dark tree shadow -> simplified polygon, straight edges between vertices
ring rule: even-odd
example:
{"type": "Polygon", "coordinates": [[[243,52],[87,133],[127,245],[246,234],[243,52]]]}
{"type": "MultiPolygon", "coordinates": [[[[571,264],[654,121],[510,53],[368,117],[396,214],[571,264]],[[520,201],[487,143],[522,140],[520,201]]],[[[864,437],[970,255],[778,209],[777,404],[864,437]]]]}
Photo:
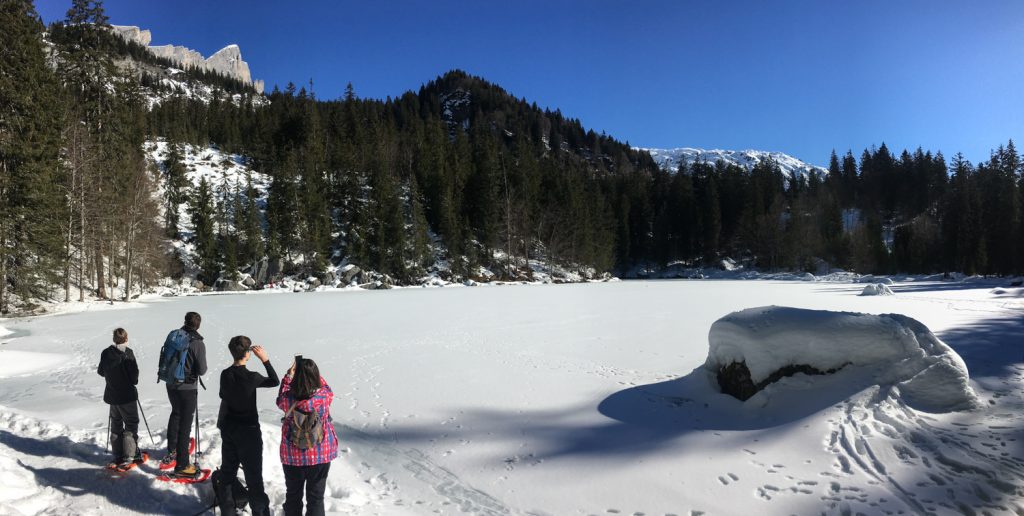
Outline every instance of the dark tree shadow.
{"type": "Polygon", "coordinates": [[[146,514],[195,514],[207,506],[207,499],[212,500],[212,494],[207,486],[197,486],[199,496],[182,494],[175,491],[155,488],[155,477],[160,471],[154,466],[144,465],[130,472],[122,474],[113,473],[102,469],[109,457],[105,449],[96,445],[76,442],[65,436],[43,439],[20,436],[0,429],[0,443],[23,454],[44,458],[54,457],[71,458],[88,464],[93,467],[71,468],[37,468],[19,461],[19,465],[34,474],[39,484],[50,487],[70,496],[94,495],[104,497],[112,504],[134,512],[146,514]]]}

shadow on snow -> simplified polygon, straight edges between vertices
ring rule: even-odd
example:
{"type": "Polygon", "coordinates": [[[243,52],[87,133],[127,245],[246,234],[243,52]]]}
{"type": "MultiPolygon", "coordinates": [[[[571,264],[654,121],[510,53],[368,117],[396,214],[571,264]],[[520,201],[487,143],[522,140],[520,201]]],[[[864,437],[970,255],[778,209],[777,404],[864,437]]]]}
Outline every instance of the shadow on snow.
{"type": "MultiPolygon", "coordinates": [[[[195,514],[208,504],[193,495],[184,495],[173,490],[155,489],[155,475],[160,472],[156,467],[145,465],[125,474],[110,473],[103,468],[109,458],[106,449],[95,445],[75,442],[65,436],[43,439],[17,435],[5,430],[0,430],[0,443],[22,454],[45,458],[70,458],[85,464],[89,467],[69,468],[58,467],[36,468],[19,460],[18,464],[35,475],[39,485],[49,487],[69,496],[95,495],[105,497],[109,503],[133,512],[148,514],[195,514]]],[[[207,494],[206,489],[202,489],[201,493],[207,494]]]]}

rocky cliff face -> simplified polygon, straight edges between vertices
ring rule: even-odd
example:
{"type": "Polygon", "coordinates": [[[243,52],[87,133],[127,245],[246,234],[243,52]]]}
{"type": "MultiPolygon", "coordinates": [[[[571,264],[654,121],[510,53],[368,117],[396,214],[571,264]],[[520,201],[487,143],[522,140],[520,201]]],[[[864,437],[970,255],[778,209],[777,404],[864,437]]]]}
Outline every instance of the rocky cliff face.
{"type": "Polygon", "coordinates": [[[138,27],[132,26],[122,26],[112,25],[111,27],[114,32],[126,40],[135,42],[143,46],[148,46],[151,41],[151,32],[148,30],[143,30],[138,27]]]}
{"type": "Polygon", "coordinates": [[[151,32],[134,26],[112,26],[113,31],[126,40],[131,41],[147,47],[156,56],[168,59],[179,64],[182,68],[195,68],[212,71],[231,77],[252,85],[259,93],[263,92],[264,84],[262,80],[253,80],[247,63],[242,59],[239,45],[232,44],[225,47],[207,58],[195,50],[180,46],[168,45],[148,46],[152,39],[151,32]]]}

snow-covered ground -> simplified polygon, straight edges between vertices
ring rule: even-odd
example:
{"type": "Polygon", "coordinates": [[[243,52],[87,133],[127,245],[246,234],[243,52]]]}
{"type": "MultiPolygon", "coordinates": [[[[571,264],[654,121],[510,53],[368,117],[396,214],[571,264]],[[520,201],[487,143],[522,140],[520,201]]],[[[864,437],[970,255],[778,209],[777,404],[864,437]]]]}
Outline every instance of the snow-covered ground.
{"type": "MultiPolygon", "coordinates": [[[[965,283],[895,282],[892,296],[859,296],[864,285],[814,282],[732,281],[634,281],[593,284],[318,292],[287,295],[213,295],[170,298],[135,304],[138,308],[1,321],[12,333],[0,338],[0,363],[18,366],[0,369],[0,514],[193,514],[210,502],[209,486],[173,486],[152,481],[153,464],[115,480],[102,475],[106,429],[103,383],[94,368],[113,328],[125,327],[142,366],[141,397],[157,446],[143,433],[142,444],[161,450],[168,408],[162,385],[155,383],[156,358],[161,341],[189,309],[201,312],[212,367],[199,403],[208,466],[219,463],[219,435],[214,427],[218,371],[229,364],[227,340],[242,333],[265,346],[280,371],[297,352],[317,361],[336,394],[332,415],[345,449],[330,471],[328,510],[339,514],[638,514],[983,513],[1024,512],[1024,290],[965,283]],[[919,412],[874,387],[847,382],[842,375],[786,378],[770,404],[744,403],[718,392],[703,373],[711,323],[736,310],[770,305],[879,314],[896,312],[919,320],[963,358],[983,409],[942,414],[919,412]]],[[[273,503],[280,507],[284,491],[277,451],[280,412],[272,405],[273,392],[261,392],[266,481],[273,503]]]]}

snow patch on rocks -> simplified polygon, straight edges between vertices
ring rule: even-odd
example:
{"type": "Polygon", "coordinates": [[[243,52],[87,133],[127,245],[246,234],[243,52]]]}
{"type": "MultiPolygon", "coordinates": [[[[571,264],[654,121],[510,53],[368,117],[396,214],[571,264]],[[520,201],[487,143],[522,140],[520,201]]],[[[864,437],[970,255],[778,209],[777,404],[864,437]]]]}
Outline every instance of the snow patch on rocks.
{"type": "MultiPolygon", "coordinates": [[[[897,314],[877,315],[771,306],[746,309],[723,317],[713,324],[709,333],[709,352],[704,367],[714,374],[735,363],[744,363],[754,384],[765,381],[774,373],[791,366],[808,366],[821,372],[834,371],[845,373],[847,369],[860,373],[849,380],[865,380],[888,389],[889,393],[916,409],[935,413],[974,409],[980,406],[980,401],[970,385],[967,367],[959,355],[936,337],[925,325],[909,317],[897,314]]],[[[813,379],[806,387],[814,388],[813,379]]]]}

